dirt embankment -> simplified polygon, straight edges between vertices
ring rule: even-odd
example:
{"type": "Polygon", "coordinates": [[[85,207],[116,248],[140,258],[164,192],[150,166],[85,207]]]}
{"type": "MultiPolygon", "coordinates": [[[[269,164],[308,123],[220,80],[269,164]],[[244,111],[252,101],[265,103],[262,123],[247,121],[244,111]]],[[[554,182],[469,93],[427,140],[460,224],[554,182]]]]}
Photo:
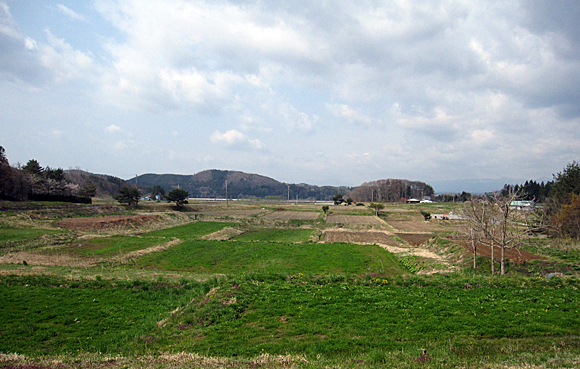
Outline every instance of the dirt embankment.
{"type": "Polygon", "coordinates": [[[72,230],[89,230],[113,228],[124,227],[135,227],[142,226],[150,222],[160,220],[160,215],[119,215],[115,216],[94,217],[80,218],[75,218],[65,219],[55,224],[60,227],[72,230]]]}
{"type": "Polygon", "coordinates": [[[325,230],[325,242],[330,243],[356,243],[371,244],[375,243],[393,246],[397,246],[399,243],[392,239],[389,234],[381,231],[367,231],[363,232],[335,230],[325,230]]]}
{"type": "MultiPolygon", "coordinates": [[[[526,251],[513,248],[505,248],[505,257],[511,261],[517,263],[528,262],[532,260],[547,260],[548,258],[531,253],[526,251]]],[[[477,254],[482,256],[491,258],[491,247],[478,242],[476,245],[477,254]]],[[[473,252],[473,248],[470,240],[455,239],[451,239],[452,242],[457,244],[461,246],[467,250],[471,253],[473,252]]],[[[499,261],[501,257],[501,248],[495,245],[494,249],[494,260],[499,261]]]]}

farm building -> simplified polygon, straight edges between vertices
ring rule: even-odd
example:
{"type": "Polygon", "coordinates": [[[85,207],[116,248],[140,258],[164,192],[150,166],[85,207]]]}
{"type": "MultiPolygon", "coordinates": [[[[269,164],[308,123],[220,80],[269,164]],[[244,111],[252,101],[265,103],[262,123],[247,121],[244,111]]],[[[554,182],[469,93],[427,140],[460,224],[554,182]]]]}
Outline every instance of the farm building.
{"type": "Polygon", "coordinates": [[[510,203],[510,207],[513,208],[520,210],[534,210],[535,208],[535,202],[533,201],[513,201],[510,203]]]}

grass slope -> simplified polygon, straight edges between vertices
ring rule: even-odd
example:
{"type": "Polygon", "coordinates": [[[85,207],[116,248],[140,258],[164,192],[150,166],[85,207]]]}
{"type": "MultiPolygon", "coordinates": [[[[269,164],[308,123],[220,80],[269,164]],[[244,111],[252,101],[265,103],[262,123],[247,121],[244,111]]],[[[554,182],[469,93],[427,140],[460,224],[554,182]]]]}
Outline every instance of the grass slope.
{"type": "Polygon", "coordinates": [[[294,274],[299,273],[329,274],[350,273],[384,273],[390,275],[398,275],[406,273],[395,257],[378,246],[346,244],[325,244],[311,243],[299,244],[272,242],[246,242],[189,240],[160,254],[150,254],[136,260],[134,266],[138,268],[158,269],[207,273],[234,274],[258,271],[272,273],[294,274]]]}

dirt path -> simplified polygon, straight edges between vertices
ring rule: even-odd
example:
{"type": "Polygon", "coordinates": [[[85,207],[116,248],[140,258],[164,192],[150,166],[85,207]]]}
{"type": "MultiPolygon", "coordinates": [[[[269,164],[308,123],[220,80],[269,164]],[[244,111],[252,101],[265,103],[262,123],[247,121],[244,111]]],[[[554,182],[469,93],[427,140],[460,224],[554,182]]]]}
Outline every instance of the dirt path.
{"type": "Polygon", "coordinates": [[[153,253],[164,251],[170,248],[178,245],[182,243],[181,239],[174,238],[172,240],[162,244],[150,247],[146,249],[139,250],[133,251],[123,255],[110,259],[110,261],[115,262],[126,262],[129,260],[141,257],[148,254],[153,253]]]}
{"type": "Polygon", "coordinates": [[[13,263],[20,264],[24,261],[30,265],[60,266],[75,267],[94,267],[100,262],[106,261],[123,263],[135,258],[151,253],[164,251],[181,243],[181,240],[175,238],[167,242],[145,249],[133,251],[126,254],[109,258],[96,257],[92,256],[84,257],[72,256],[65,253],[57,254],[44,254],[37,251],[23,252],[16,252],[7,254],[0,257],[0,263],[13,263]]]}

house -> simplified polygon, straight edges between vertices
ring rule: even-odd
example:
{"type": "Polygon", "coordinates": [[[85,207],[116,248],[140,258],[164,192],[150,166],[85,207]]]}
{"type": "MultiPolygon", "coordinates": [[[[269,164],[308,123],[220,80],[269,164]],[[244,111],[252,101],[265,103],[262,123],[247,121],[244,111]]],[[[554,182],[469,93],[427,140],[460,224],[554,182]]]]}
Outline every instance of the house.
{"type": "Polygon", "coordinates": [[[513,201],[510,203],[510,207],[519,210],[534,210],[535,208],[535,202],[533,201],[513,201]]]}
{"type": "Polygon", "coordinates": [[[407,203],[420,203],[420,200],[413,198],[409,199],[408,198],[407,203]]]}

